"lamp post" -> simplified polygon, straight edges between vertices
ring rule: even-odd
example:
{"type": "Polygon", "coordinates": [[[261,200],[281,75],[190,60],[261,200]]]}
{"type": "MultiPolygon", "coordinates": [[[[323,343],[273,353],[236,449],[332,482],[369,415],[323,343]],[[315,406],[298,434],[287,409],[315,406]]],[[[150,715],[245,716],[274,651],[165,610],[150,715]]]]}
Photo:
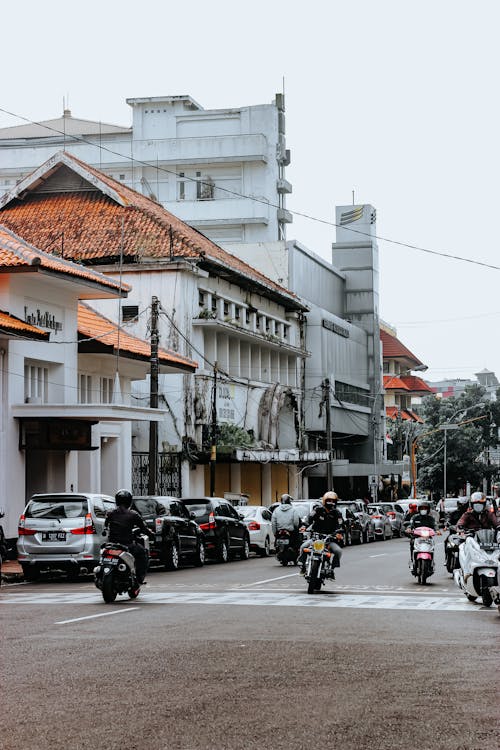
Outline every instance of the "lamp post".
{"type": "Polygon", "coordinates": [[[444,432],[444,448],[443,471],[443,499],[446,499],[447,493],[447,434],[448,430],[455,430],[459,428],[459,424],[451,423],[445,423],[438,428],[444,432]]]}

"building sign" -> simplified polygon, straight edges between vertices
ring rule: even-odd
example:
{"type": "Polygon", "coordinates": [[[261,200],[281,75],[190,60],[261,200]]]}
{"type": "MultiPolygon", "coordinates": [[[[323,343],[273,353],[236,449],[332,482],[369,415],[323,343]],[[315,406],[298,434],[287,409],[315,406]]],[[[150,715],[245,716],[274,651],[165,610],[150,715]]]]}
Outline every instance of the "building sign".
{"type": "Polygon", "coordinates": [[[225,422],[234,423],[235,421],[236,413],[234,400],[235,394],[235,386],[231,384],[221,384],[217,386],[217,417],[219,422],[225,422]]]}
{"type": "Polygon", "coordinates": [[[350,338],[350,333],[349,329],[334,322],[330,320],[326,319],[322,319],[322,326],[326,329],[331,331],[346,338],[350,338]]]}
{"type": "Polygon", "coordinates": [[[24,318],[25,322],[43,329],[51,331],[58,332],[63,330],[63,325],[62,320],[58,319],[56,315],[52,312],[43,307],[38,307],[26,305],[24,307],[24,318]]]}

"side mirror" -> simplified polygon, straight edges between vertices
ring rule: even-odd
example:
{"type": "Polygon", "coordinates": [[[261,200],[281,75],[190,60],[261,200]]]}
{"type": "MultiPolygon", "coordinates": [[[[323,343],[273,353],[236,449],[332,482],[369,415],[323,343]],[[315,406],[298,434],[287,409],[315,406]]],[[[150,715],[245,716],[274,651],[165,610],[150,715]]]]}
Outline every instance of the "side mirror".
{"type": "Polygon", "coordinates": [[[238,516],[240,520],[244,520],[245,518],[245,516],[243,514],[239,513],[238,516]]]}

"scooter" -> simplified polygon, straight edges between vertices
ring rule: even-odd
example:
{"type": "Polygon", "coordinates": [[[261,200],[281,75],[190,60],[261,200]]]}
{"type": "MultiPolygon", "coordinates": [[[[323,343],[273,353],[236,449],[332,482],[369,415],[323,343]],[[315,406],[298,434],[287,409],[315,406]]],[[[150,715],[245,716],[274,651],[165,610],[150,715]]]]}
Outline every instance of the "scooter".
{"type": "Polygon", "coordinates": [[[458,533],[455,526],[449,526],[449,534],[445,541],[445,565],[447,570],[453,577],[454,571],[460,567],[459,558],[459,552],[460,546],[465,542],[465,535],[458,533]]]}
{"type": "Polygon", "coordinates": [[[289,562],[290,562],[297,566],[297,561],[299,553],[299,549],[291,543],[292,536],[290,531],[286,529],[279,529],[276,534],[275,541],[276,557],[282,566],[287,566],[289,562]]]}
{"type": "Polygon", "coordinates": [[[408,529],[406,533],[413,536],[413,548],[411,552],[409,567],[413,576],[417,577],[418,583],[424,585],[429,577],[434,573],[434,556],[435,540],[434,542],[435,531],[428,527],[423,526],[412,529],[408,529]]]}
{"type": "MultiPolygon", "coordinates": [[[[129,599],[136,599],[140,592],[140,586],[137,581],[134,556],[129,552],[127,547],[118,543],[109,542],[101,546],[99,563],[94,569],[94,580],[96,587],[100,589],[105,603],[112,603],[118,594],[128,593],[129,599]]],[[[134,535],[136,541],[143,545],[149,555],[149,538],[137,531],[134,535]]]]}
{"type": "Polygon", "coordinates": [[[484,606],[489,607],[494,603],[498,606],[500,613],[500,578],[499,574],[500,558],[500,546],[496,531],[492,529],[480,529],[473,534],[469,535],[461,546],[459,552],[460,568],[454,571],[455,582],[462,590],[469,601],[475,601],[480,597],[484,606]]]}

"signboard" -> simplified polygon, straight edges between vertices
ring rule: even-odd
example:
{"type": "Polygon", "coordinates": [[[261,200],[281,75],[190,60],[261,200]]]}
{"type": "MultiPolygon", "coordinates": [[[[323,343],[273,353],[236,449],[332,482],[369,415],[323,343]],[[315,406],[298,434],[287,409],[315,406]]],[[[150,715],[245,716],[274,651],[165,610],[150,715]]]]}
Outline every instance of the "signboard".
{"type": "Polygon", "coordinates": [[[227,383],[217,385],[217,418],[219,422],[223,422],[234,423],[236,420],[236,413],[234,400],[235,394],[235,386],[227,383]]]}
{"type": "Polygon", "coordinates": [[[53,308],[47,304],[32,300],[26,300],[24,307],[24,319],[26,323],[56,333],[63,330],[63,311],[58,308],[53,308]]]}

